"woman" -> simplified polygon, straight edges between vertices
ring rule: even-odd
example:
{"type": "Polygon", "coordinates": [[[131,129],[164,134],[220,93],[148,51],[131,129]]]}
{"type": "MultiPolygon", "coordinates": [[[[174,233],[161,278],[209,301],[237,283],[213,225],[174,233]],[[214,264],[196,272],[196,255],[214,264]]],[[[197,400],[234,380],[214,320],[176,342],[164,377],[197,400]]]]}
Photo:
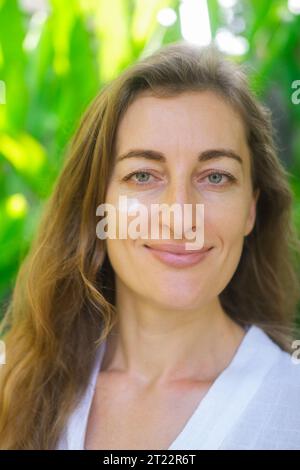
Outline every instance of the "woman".
{"type": "Polygon", "coordinates": [[[31,251],[21,267],[3,330],[6,326],[7,365],[2,368],[0,431],[1,449],[300,449],[300,369],[291,356],[294,318],[299,297],[299,281],[294,263],[300,247],[291,222],[292,197],[284,170],[275,154],[269,113],[250,92],[245,75],[240,68],[224,58],[212,47],[200,48],[182,42],[167,46],[129,68],[103,90],[88,109],[74,138],[68,157],[46,209],[31,251]],[[204,208],[204,243],[201,251],[186,252],[185,237],[175,240],[173,221],[169,224],[170,240],[136,237],[102,239],[96,236],[96,209],[102,202],[117,206],[120,195],[132,198],[148,208],[153,204],[202,204],[204,208]]]}

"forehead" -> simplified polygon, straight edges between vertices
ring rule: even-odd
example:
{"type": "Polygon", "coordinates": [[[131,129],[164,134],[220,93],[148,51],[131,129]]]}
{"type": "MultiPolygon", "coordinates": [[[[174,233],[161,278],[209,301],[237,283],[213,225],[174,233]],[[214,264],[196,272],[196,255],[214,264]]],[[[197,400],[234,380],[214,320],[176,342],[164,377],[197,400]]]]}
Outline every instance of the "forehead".
{"type": "Polygon", "coordinates": [[[231,105],[226,102],[224,98],[211,91],[193,91],[170,97],[159,98],[148,93],[144,93],[137,97],[130,105],[120,121],[117,132],[116,141],[117,153],[127,150],[131,147],[138,146],[148,147],[169,153],[173,150],[182,148],[197,152],[219,144],[225,147],[229,147],[240,151],[245,150],[246,138],[244,126],[241,118],[231,105]]]}

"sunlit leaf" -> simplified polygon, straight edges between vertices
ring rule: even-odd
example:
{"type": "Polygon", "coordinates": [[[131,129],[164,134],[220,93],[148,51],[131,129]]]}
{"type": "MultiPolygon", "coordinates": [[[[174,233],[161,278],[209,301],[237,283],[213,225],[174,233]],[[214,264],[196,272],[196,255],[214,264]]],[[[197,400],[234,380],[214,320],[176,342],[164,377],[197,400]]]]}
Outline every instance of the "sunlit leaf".
{"type": "Polygon", "coordinates": [[[25,133],[21,133],[16,139],[6,134],[0,135],[0,152],[15,168],[15,169],[24,173],[33,174],[37,174],[41,168],[45,161],[45,151],[41,144],[29,135],[25,133]]]}

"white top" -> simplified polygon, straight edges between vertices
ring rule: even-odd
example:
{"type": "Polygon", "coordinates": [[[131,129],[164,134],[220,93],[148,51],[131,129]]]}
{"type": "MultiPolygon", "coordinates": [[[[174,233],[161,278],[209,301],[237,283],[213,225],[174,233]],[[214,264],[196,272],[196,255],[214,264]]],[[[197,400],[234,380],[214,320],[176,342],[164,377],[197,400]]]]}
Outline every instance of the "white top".
{"type": "MultiPolygon", "coordinates": [[[[167,450],[214,450],[218,449],[227,450],[253,449],[266,450],[300,450],[300,365],[292,362],[290,353],[284,352],[260,327],[252,325],[246,333],[230,363],[216,379],[180,432],[167,450]]],[[[99,347],[88,388],[79,404],[70,417],[58,443],[57,450],[84,450],[84,445],[87,422],[98,375],[106,345],[105,340],[99,347]]]]}

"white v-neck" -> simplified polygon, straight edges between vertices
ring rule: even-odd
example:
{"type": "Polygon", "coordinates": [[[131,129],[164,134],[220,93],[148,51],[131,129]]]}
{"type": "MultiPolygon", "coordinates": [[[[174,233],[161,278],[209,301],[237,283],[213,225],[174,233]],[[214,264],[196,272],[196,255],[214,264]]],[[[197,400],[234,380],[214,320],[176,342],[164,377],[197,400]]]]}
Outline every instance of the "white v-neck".
{"type": "MultiPolygon", "coordinates": [[[[257,391],[267,373],[280,354],[281,350],[258,326],[251,325],[242,340],[230,363],[215,380],[182,429],[167,450],[181,450],[218,449],[223,441],[228,435],[257,391]]],[[[84,395],[77,407],[70,417],[65,432],[65,442],[61,448],[85,450],[84,446],[87,424],[98,375],[101,370],[101,365],[107,344],[105,340],[98,348],[90,382],[84,395]]]]}

